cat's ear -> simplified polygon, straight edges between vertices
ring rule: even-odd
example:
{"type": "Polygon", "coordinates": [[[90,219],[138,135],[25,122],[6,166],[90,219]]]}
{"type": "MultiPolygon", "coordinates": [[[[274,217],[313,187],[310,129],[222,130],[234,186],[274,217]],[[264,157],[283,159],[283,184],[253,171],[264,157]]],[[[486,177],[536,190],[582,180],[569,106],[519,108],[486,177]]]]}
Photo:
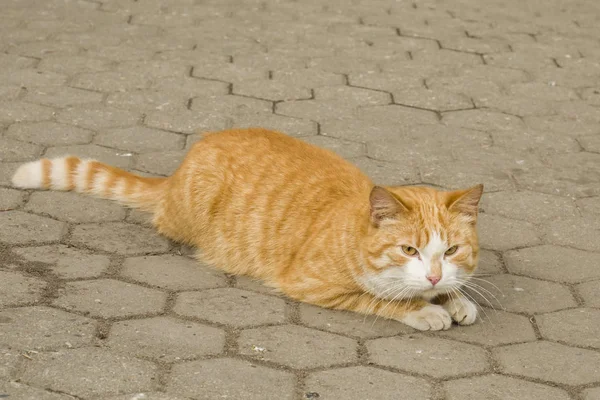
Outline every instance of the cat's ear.
{"type": "Polygon", "coordinates": [[[478,211],[478,205],[483,193],[483,185],[480,184],[469,189],[451,192],[450,191],[447,195],[446,203],[448,210],[464,214],[471,217],[476,218],[478,211]]]}
{"type": "Polygon", "coordinates": [[[382,220],[393,218],[403,211],[407,211],[406,207],[390,192],[384,188],[376,185],[371,191],[370,196],[370,220],[375,226],[379,226],[382,220]]]}

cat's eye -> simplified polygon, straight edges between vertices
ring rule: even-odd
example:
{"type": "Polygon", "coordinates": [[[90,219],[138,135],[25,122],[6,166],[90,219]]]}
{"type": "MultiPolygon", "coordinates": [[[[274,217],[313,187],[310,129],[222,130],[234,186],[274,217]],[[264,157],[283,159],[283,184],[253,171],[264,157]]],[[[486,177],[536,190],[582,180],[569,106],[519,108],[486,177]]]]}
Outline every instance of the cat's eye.
{"type": "Polygon", "coordinates": [[[456,253],[458,249],[458,247],[459,246],[455,245],[446,250],[445,255],[448,256],[452,255],[456,253]]]}
{"type": "Polygon", "coordinates": [[[418,252],[414,247],[408,246],[403,245],[402,248],[403,252],[407,255],[412,257],[418,254],[418,252]]]}

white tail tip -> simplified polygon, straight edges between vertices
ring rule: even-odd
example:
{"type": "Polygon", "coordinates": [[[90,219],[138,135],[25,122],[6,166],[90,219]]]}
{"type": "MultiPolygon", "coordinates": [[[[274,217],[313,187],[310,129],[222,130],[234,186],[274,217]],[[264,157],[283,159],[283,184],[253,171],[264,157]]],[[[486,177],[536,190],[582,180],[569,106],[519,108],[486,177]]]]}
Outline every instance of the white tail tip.
{"type": "Polygon", "coordinates": [[[15,187],[19,188],[28,189],[41,188],[43,179],[42,174],[42,164],[40,160],[36,161],[30,162],[24,164],[19,167],[15,173],[12,178],[12,182],[15,187]]]}

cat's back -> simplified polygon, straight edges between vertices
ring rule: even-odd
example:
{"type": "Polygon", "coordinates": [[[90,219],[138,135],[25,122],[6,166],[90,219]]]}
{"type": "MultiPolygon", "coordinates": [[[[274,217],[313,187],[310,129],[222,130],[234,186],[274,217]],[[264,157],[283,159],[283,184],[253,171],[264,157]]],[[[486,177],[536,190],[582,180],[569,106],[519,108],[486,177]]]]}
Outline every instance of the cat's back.
{"type": "Polygon", "coordinates": [[[368,186],[370,180],[355,166],[334,153],[279,132],[261,128],[248,128],[246,129],[234,129],[205,134],[203,138],[193,146],[188,157],[208,168],[215,168],[228,177],[230,181],[240,178],[249,183],[253,183],[255,177],[262,185],[280,184],[283,178],[288,179],[290,184],[296,182],[306,184],[310,182],[328,182],[328,185],[344,187],[368,186]]]}

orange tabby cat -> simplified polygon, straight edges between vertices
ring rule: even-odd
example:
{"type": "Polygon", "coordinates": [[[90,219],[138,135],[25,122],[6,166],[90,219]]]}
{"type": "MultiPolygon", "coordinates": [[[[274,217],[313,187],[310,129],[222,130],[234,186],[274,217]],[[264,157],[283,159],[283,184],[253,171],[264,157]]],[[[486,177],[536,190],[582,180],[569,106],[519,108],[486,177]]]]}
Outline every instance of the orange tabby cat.
{"type": "Polygon", "coordinates": [[[13,176],[14,185],[21,188],[38,188],[77,191],[115,200],[153,213],[153,222],[160,233],[172,239],[197,247],[203,260],[229,273],[242,274],[261,279],[294,299],[330,308],[348,310],[398,320],[420,330],[448,330],[453,320],[466,326],[476,320],[477,308],[457,290],[469,277],[477,265],[479,251],[475,224],[482,185],[467,190],[446,192],[424,187],[376,187],[359,169],[333,153],[279,133],[262,129],[235,129],[207,135],[192,148],[176,172],[170,178],[146,178],[91,160],[81,160],[76,157],[44,159],[22,165],[13,176]]]}

